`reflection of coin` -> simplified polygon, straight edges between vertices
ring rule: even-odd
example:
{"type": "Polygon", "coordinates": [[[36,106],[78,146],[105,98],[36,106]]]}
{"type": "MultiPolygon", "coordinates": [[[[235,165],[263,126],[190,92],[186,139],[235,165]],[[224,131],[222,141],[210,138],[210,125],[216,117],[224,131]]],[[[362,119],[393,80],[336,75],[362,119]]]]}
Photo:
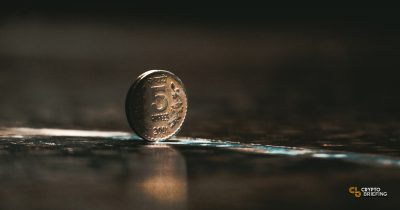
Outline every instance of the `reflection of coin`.
{"type": "Polygon", "coordinates": [[[187,99],[185,90],[183,84],[179,78],[169,71],[161,70],[150,70],[139,76],[130,88],[126,98],[126,104],[125,106],[127,118],[130,125],[137,135],[147,140],[151,141],[166,140],[178,132],[185,118],[187,110],[187,99]]]}

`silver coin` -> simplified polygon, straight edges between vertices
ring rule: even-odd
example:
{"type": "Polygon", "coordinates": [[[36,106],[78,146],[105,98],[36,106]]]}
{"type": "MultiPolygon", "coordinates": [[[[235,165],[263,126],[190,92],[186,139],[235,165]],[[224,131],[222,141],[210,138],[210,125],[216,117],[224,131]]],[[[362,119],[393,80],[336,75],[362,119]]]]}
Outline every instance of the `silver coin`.
{"type": "Polygon", "coordinates": [[[188,106],[186,92],[182,82],[178,77],[169,71],[161,70],[150,70],[140,75],[130,88],[126,98],[125,108],[128,121],[131,127],[137,135],[148,141],[160,141],[165,140],[176,134],[180,129],[186,116],[188,106]]]}

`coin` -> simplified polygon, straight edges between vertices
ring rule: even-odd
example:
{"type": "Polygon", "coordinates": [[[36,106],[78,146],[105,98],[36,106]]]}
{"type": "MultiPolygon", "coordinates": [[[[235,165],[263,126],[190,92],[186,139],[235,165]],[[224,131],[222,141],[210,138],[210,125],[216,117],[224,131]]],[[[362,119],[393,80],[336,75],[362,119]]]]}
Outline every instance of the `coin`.
{"type": "Polygon", "coordinates": [[[130,126],[137,135],[148,141],[160,141],[165,140],[176,134],[180,129],[185,119],[187,111],[187,100],[186,91],[181,80],[177,76],[170,72],[165,70],[150,70],[140,75],[132,85],[127,94],[125,106],[127,118],[130,126]]]}

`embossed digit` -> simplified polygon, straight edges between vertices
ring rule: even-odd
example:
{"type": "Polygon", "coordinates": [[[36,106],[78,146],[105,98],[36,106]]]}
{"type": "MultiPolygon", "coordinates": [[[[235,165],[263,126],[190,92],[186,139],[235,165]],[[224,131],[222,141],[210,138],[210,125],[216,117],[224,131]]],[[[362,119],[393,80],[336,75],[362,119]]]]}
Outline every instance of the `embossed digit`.
{"type": "Polygon", "coordinates": [[[162,112],[166,110],[168,106],[168,102],[167,98],[165,94],[165,85],[160,85],[158,86],[152,86],[153,92],[155,93],[154,96],[154,101],[152,104],[158,112],[162,112]]]}

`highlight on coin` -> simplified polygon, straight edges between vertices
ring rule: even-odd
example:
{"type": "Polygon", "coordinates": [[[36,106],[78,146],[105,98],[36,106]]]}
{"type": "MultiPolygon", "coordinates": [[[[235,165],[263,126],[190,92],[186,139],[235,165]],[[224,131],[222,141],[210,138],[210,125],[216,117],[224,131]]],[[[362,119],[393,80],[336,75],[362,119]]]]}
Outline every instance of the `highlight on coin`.
{"type": "Polygon", "coordinates": [[[186,91],[181,80],[177,76],[170,72],[165,70],[149,70],[139,76],[132,85],[129,90],[126,99],[125,107],[127,119],[130,126],[137,135],[148,141],[161,141],[169,138],[176,134],[180,129],[185,119],[187,111],[187,98],[186,91]]]}

